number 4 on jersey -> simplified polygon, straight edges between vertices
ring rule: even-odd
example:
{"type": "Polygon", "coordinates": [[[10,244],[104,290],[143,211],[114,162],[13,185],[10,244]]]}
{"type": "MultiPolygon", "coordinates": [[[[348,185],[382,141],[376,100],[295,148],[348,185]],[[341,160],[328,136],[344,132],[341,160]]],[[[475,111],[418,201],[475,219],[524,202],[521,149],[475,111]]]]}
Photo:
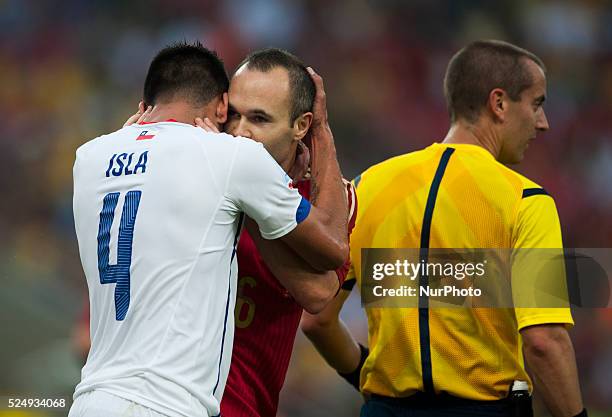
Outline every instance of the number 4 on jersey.
{"type": "Polygon", "coordinates": [[[107,194],[104,198],[100,219],[98,235],[98,267],[101,284],[116,283],[114,298],[115,298],[116,320],[121,321],[125,319],[130,304],[130,272],[134,226],[142,191],[129,191],[126,195],[120,222],[118,239],[117,264],[109,265],[109,256],[110,230],[113,223],[114,215],[120,193],[116,192],[107,194]]]}

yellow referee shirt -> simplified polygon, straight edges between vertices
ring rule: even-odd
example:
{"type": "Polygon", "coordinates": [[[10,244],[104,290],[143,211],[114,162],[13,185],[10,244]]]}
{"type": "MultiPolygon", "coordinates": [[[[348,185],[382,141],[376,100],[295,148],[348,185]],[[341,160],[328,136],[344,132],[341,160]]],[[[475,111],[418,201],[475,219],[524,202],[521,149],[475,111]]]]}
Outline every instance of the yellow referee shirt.
{"type": "MultiPolygon", "coordinates": [[[[474,145],[434,144],[425,149],[393,158],[372,167],[355,179],[360,207],[350,244],[353,267],[347,279],[355,278],[361,283],[361,248],[562,248],[562,241],[559,220],[553,199],[538,185],[501,164],[485,149],[474,145]]],[[[506,397],[513,380],[530,381],[524,368],[519,330],[526,326],[548,323],[573,323],[569,308],[366,308],[368,320],[370,353],[361,372],[361,388],[362,392],[394,397],[409,397],[418,391],[442,393],[473,400],[496,400],[506,397]]]]}

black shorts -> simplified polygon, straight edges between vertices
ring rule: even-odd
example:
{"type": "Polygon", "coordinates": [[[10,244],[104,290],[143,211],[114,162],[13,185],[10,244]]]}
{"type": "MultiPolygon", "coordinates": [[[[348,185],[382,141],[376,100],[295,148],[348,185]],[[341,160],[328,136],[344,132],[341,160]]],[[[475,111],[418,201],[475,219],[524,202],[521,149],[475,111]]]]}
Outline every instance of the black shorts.
{"type": "Polygon", "coordinates": [[[367,417],[514,417],[513,405],[508,400],[490,401],[479,401],[462,399],[446,395],[432,396],[418,394],[407,398],[393,398],[376,395],[372,395],[362,407],[360,417],[367,417]]]}

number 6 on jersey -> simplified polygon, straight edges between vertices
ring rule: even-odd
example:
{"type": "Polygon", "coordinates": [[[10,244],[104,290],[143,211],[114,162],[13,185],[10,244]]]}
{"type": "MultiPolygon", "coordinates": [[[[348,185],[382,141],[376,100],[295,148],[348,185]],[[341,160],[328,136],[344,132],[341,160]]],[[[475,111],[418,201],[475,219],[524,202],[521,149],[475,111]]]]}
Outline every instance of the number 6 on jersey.
{"type": "Polygon", "coordinates": [[[100,213],[100,219],[98,235],[98,267],[101,284],[116,283],[114,298],[115,298],[116,320],[121,321],[125,319],[130,304],[130,272],[134,226],[142,191],[129,191],[126,195],[120,222],[118,239],[117,264],[109,265],[110,239],[110,231],[113,223],[114,215],[120,193],[116,192],[107,194],[104,198],[102,211],[100,213]]]}

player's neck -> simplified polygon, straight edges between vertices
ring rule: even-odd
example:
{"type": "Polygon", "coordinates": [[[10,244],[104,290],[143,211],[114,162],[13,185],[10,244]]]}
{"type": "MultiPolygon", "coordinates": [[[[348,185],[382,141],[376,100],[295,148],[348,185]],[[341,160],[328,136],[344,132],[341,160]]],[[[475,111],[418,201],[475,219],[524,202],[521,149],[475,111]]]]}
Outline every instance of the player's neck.
{"type": "Polygon", "coordinates": [[[469,144],[479,146],[483,148],[493,155],[494,158],[497,159],[501,150],[501,143],[499,139],[491,129],[484,128],[478,124],[473,124],[462,121],[458,121],[453,123],[443,142],[447,144],[469,144]]]}
{"type": "MultiPolygon", "coordinates": [[[[298,160],[297,142],[292,144],[287,156],[284,160],[277,161],[283,169],[291,178],[295,180],[299,180],[302,176],[306,168],[299,165],[305,162],[301,160],[298,160]],[[297,176],[299,178],[293,178],[297,176]]],[[[305,163],[308,165],[308,162],[305,163]]]]}
{"type": "Polygon", "coordinates": [[[202,117],[202,113],[201,109],[196,109],[187,103],[181,102],[172,102],[170,103],[156,104],[153,108],[149,116],[146,121],[152,123],[166,121],[171,119],[183,123],[194,125],[196,117],[202,117]]]}

